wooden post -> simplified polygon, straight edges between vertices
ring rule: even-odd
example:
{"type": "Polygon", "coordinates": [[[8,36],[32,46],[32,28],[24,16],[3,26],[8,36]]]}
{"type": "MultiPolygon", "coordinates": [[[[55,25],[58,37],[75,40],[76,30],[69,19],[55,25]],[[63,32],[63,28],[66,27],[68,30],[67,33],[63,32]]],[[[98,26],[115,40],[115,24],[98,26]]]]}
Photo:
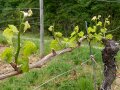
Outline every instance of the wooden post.
{"type": "Polygon", "coordinates": [[[44,51],[44,20],[43,7],[43,0],[39,0],[40,6],[40,56],[43,57],[44,51]]]}

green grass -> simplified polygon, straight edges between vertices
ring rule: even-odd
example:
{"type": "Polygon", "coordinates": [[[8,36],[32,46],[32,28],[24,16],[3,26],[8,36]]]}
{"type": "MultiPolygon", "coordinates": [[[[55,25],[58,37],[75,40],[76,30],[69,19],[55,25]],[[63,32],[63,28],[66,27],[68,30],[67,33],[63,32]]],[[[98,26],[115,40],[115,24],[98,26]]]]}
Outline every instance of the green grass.
{"type": "MultiPolygon", "coordinates": [[[[89,48],[87,47],[81,47],[62,55],[58,56],[57,56],[54,58],[43,67],[39,69],[35,69],[31,70],[28,72],[21,75],[15,76],[2,81],[0,81],[0,90],[33,90],[36,88],[37,88],[36,90],[93,90],[93,74],[92,63],[90,59],[89,58],[89,48]],[[71,70],[70,71],[58,77],[57,76],[67,71],[69,70],[71,70]],[[46,83],[45,82],[51,79],[54,78],[56,78],[46,83]],[[81,66],[81,63],[85,62],[86,60],[86,63],[81,66]]],[[[92,48],[92,52],[95,56],[95,59],[98,65],[96,65],[95,72],[97,84],[99,87],[103,77],[102,72],[102,67],[101,50],[99,49],[92,48]]],[[[45,42],[45,54],[49,53],[51,51],[49,47],[50,39],[47,39],[45,42]]],[[[38,48],[39,48],[39,37],[36,36],[35,39],[30,39],[31,40],[35,42],[38,48]]],[[[116,57],[118,62],[119,62],[120,56],[120,54],[116,57]]],[[[30,36],[28,35],[27,35],[23,37],[28,37],[30,36]]],[[[24,38],[25,40],[27,39],[25,38],[24,38]]],[[[31,38],[32,36],[30,37],[31,38]]],[[[38,52],[39,54],[39,51],[38,52]]]]}
{"type": "MultiPolygon", "coordinates": [[[[0,82],[0,86],[1,90],[32,90],[37,87],[39,86],[46,81],[56,76],[73,68],[77,67],[79,67],[75,69],[76,75],[74,76],[73,74],[74,70],[71,71],[65,74],[60,77],[56,78],[56,79],[49,82],[50,83],[45,84],[36,90],[39,90],[74,90],[93,90],[93,86],[92,71],[91,61],[90,60],[85,64],[81,66],[79,65],[83,62],[88,60],[89,58],[89,52],[88,47],[81,47],[83,48],[76,49],[72,52],[70,53],[66,53],[66,54],[55,57],[53,60],[46,64],[46,66],[40,69],[36,69],[32,70],[29,72],[19,76],[8,78],[10,79],[5,80],[0,82]]],[[[101,51],[96,49],[92,49],[94,50],[92,51],[97,53],[96,59],[99,64],[100,66],[101,64],[101,59],[100,53],[101,51]]],[[[96,75],[100,78],[97,78],[97,84],[99,85],[101,81],[101,74],[99,74],[101,70],[101,67],[97,67],[98,70],[96,70],[97,74],[96,75]]]]}

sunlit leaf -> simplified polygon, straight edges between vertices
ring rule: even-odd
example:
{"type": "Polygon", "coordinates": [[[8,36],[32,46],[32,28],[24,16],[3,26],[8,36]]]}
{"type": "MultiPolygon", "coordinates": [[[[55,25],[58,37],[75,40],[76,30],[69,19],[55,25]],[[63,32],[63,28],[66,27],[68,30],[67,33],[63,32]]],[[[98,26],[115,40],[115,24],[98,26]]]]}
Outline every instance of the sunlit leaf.
{"type": "Polygon", "coordinates": [[[36,45],[32,42],[30,41],[25,41],[23,45],[22,51],[23,49],[23,54],[24,56],[28,56],[35,52],[37,49],[36,45]]]}
{"type": "Polygon", "coordinates": [[[77,32],[79,31],[79,26],[75,26],[74,31],[77,32]]]}
{"type": "Polygon", "coordinates": [[[19,32],[16,26],[12,25],[8,25],[11,30],[15,33],[18,33],[19,32]]]}
{"type": "Polygon", "coordinates": [[[22,71],[23,72],[28,72],[29,70],[29,58],[24,56],[21,56],[23,57],[19,59],[19,62],[20,68],[22,71]]]}
{"type": "Polygon", "coordinates": [[[24,15],[22,16],[27,17],[28,16],[28,12],[23,11],[19,11],[24,15]]]}
{"type": "Polygon", "coordinates": [[[89,39],[91,39],[95,36],[93,34],[88,34],[89,39]]]}
{"type": "Polygon", "coordinates": [[[32,16],[33,14],[32,10],[30,8],[28,11],[28,16],[32,16]]]}
{"type": "Polygon", "coordinates": [[[97,26],[102,26],[102,22],[100,20],[97,24],[97,26]]]}
{"type": "Polygon", "coordinates": [[[76,40],[77,36],[73,36],[75,37],[72,37],[68,40],[71,42],[77,41],[76,40]]]}
{"type": "Polygon", "coordinates": [[[6,39],[9,44],[12,44],[12,40],[15,33],[16,34],[19,32],[16,27],[17,26],[12,25],[8,25],[10,26],[3,31],[3,35],[6,39]]]}
{"type": "Polygon", "coordinates": [[[58,50],[62,49],[62,48],[57,40],[52,40],[50,44],[50,48],[53,49],[58,50]]]}
{"type": "Polygon", "coordinates": [[[78,45],[74,42],[68,42],[68,46],[73,48],[77,46],[78,45]]]}
{"type": "Polygon", "coordinates": [[[49,31],[53,31],[54,26],[50,26],[48,29],[49,31]]]}
{"type": "Polygon", "coordinates": [[[113,38],[112,34],[108,34],[107,36],[106,34],[106,39],[112,39],[113,38]]]}
{"type": "Polygon", "coordinates": [[[110,16],[109,14],[108,18],[112,17],[110,16]]]}
{"type": "Polygon", "coordinates": [[[29,23],[28,22],[27,20],[24,24],[24,32],[31,27],[29,23]]]}
{"type": "Polygon", "coordinates": [[[95,16],[90,20],[94,21],[98,18],[95,16]]]}
{"type": "Polygon", "coordinates": [[[59,38],[63,37],[62,36],[62,33],[58,32],[55,32],[55,36],[59,38]]]}
{"type": "Polygon", "coordinates": [[[96,32],[97,27],[95,26],[93,26],[93,28],[91,32],[96,32]]]}
{"type": "Polygon", "coordinates": [[[94,28],[90,27],[88,27],[88,34],[92,32],[96,32],[96,27],[94,25],[94,28]]]}
{"type": "Polygon", "coordinates": [[[96,40],[99,41],[101,41],[102,37],[101,34],[96,34],[94,35],[96,40]]]}
{"type": "Polygon", "coordinates": [[[32,10],[30,9],[29,8],[28,12],[23,11],[19,11],[24,15],[24,17],[32,16],[33,14],[32,10]]]}
{"type": "Polygon", "coordinates": [[[7,61],[5,62],[11,63],[13,59],[13,54],[14,50],[11,46],[10,48],[6,48],[1,54],[1,59],[7,61]]]}
{"type": "Polygon", "coordinates": [[[110,25],[110,21],[104,21],[109,25],[110,25]]]}
{"type": "Polygon", "coordinates": [[[12,40],[14,32],[13,34],[13,32],[10,28],[6,28],[3,32],[3,35],[6,39],[9,44],[12,44],[12,40]]]}
{"type": "Polygon", "coordinates": [[[68,47],[76,47],[77,46],[76,42],[77,36],[73,36],[75,37],[70,38],[68,42],[68,47]]]}
{"type": "Polygon", "coordinates": [[[64,41],[67,42],[70,40],[67,38],[63,38],[64,41]]]}
{"type": "Polygon", "coordinates": [[[83,37],[84,35],[84,31],[83,33],[82,31],[78,33],[79,37],[83,37]]]}
{"type": "Polygon", "coordinates": [[[102,33],[106,33],[107,29],[106,28],[102,28],[101,31],[102,33]]]}
{"type": "Polygon", "coordinates": [[[71,37],[73,37],[76,33],[74,30],[71,34],[71,37]]]}
{"type": "Polygon", "coordinates": [[[98,15],[98,19],[102,18],[101,17],[101,15],[98,15]]]}

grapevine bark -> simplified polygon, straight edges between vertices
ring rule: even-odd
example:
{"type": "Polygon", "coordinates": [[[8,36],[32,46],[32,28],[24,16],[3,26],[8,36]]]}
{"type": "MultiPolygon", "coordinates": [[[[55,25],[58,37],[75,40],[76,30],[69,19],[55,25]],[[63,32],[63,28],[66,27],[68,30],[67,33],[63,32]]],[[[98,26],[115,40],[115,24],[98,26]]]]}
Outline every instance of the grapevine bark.
{"type": "Polygon", "coordinates": [[[104,45],[105,45],[105,47],[102,51],[102,58],[104,65],[104,78],[103,82],[101,86],[101,89],[99,90],[111,90],[111,86],[116,77],[116,73],[117,69],[116,71],[115,57],[117,53],[119,50],[118,43],[113,40],[108,40],[104,39],[102,40],[104,45]]]}

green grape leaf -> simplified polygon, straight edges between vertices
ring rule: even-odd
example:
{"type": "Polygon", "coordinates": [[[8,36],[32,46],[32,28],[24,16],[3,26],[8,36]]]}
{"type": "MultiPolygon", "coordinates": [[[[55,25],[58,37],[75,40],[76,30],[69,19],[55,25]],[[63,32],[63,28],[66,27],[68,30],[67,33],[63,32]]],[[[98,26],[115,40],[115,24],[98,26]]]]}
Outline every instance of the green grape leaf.
{"type": "Polygon", "coordinates": [[[67,49],[68,46],[69,48],[68,42],[69,44],[69,39],[67,38],[63,38],[62,44],[63,43],[67,49]]]}
{"type": "Polygon", "coordinates": [[[71,34],[71,37],[73,37],[76,33],[74,30],[71,34]]]}
{"type": "Polygon", "coordinates": [[[59,38],[63,37],[62,36],[62,33],[58,32],[55,32],[55,36],[59,38]]]}
{"type": "Polygon", "coordinates": [[[101,17],[101,15],[98,15],[98,19],[102,18],[101,17]]]}
{"type": "Polygon", "coordinates": [[[9,44],[12,44],[12,40],[15,33],[16,34],[19,32],[15,26],[13,25],[9,25],[9,28],[7,28],[3,31],[3,35],[6,39],[9,44]]]}
{"type": "Polygon", "coordinates": [[[96,32],[96,27],[94,25],[94,28],[90,27],[88,27],[88,34],[92,32],[96,32]]]}
{"type": "Polygon", "coordinates": [[[13,32],[11,29],[7,28],[3,31],[3,35],[6,39],[9,44],[12,44],[13,32]]]}
{"type": "Polygon", "coordinates": [[[53,31],[54,26],[50,26],[48,29],[49,31],[53,31]]]}
{"type": "Polygon", "coordinates": [[[23,72],[28,72],[29,70],[29,58],[24,56],[22,58],[18,60],[19,62],[20,68],[22,71],[23,72]]]}
{"type": "Polygon", "coordinates": [[[10,48],[6,48],[1,54],[1,59],[7,61],[5,62],[11,63],[13,59],[13,54],[14,50],[11,46],[10,48]]]}
{"type": "Polygon", "coordinates": [[[29,23],[28,22],[27,20],[24,24],[24,32],[27,32],[25,31],[31,27],[29,23]]]}
{"type": "Polygon", "coordinates": [[[89,39],[91,39],[95,36],[93,34],[88,34],[89,39]]]}
{"type": "Polygon", "coordinates": [[[106,33],[107,29],[106,28],[102,28],[101,31],[102,33],[106,33]]]}
{"type": "Polygon", "coordinates": [[[97,26],[102,26],[102,22],[100,20],[97,24],[97,26]]]}
{"type": "Polygon", "coordinates": [[[73,36],[75,37],[70,38],[68,42],[68,47],[76,47],[77,43],[76,45],[77,36],[73,36]]]}
{"type": "Polygon", "coordinates": [[[107,17],[109,18],[105,18],[105,23],[109,25],[110,25],[109,16],[107,17]]]}
{"type": "Polygon", "coordinates": [[[23,17],[29,17],[33,15],[33,13],[31,9],[29,9],[28,12],[23,11],[19,11],[25,16],[23,17]]]}
{"type": "Polygon", "coordinates": [[[68,40],[71,42],[72,42],[76,41],[77,37],[78,36],[73,36],[75,37],[72,37],[68,40]]]}
{"type": "Polygon", "coordinates": [[[101,34],[96,34],[96,32],[94,36],[97,41],[101,41],[102,37],[101,34]]]}
{"type": "Polygon", "coordinates": [[[84,36],[84,32],[80,31],[82,32],[79,32],[78,35],[79,37],[83,37],[84,36]]]}
{"type": "Polygon", "coordinates": [[[75,26],[74,30],[77,34],[79,30],[79,26],[75,26]]]}
{"type": "Polygon", "coordinates": [[[105,21],[106,24],[110,25],[110,21],[105,21]]]}
{"type": "Polygon", "coordinates": [[[93,21],[97,20],[97,17],[95,16],[91,19],[93,21]]]}
{"type": "Polygon", "coordinates": [[[112,39],[113,38],[112,34],[108,34],[107,36],[106,34],[106,39],[112,39]]]}
{"type": "Polygon", "coordinates": [[[64,41],[67,42],[70,40],[67,38],[63,38],[64,41]]]}
{"type": "Polygon", "coordinates": [[[62,48],[59,44],[60,43],[56,40],[52,40],[50,44],[50,48],[52,49],[59,50],[62,48]]]}
{"type": "Polygon", "coordinates": [[[16,26],[12,25],[8,25],[11,30],[15,33],[18,33],[19,32],[16,26]]]}
{"type": "Polygon", "coordinates": [[[93,25],[93,30],[90,32],[96,32],[96,28],[98,27],[94,26],[93,25]]]}
{"type": "Polygon", "coordinates": [[[68,42],[68,47],[72,47],[73,48],[77,46],[78,45],[74,42],[68,42]]]}
{"type": "Polygon", "coordinates": [[[28,16],[32,16],[33,14],[32,10],[30,8],[28,11],[28,16]]]}
{"type": "Polygon", "coordinates": [[[37,49],[36,45],[32,42],[30,41],[25,41],[23,45],[23,49],[22,47],[23,51],[23,55],[25,56],[28,56],[35,52],[37,49]]]}

